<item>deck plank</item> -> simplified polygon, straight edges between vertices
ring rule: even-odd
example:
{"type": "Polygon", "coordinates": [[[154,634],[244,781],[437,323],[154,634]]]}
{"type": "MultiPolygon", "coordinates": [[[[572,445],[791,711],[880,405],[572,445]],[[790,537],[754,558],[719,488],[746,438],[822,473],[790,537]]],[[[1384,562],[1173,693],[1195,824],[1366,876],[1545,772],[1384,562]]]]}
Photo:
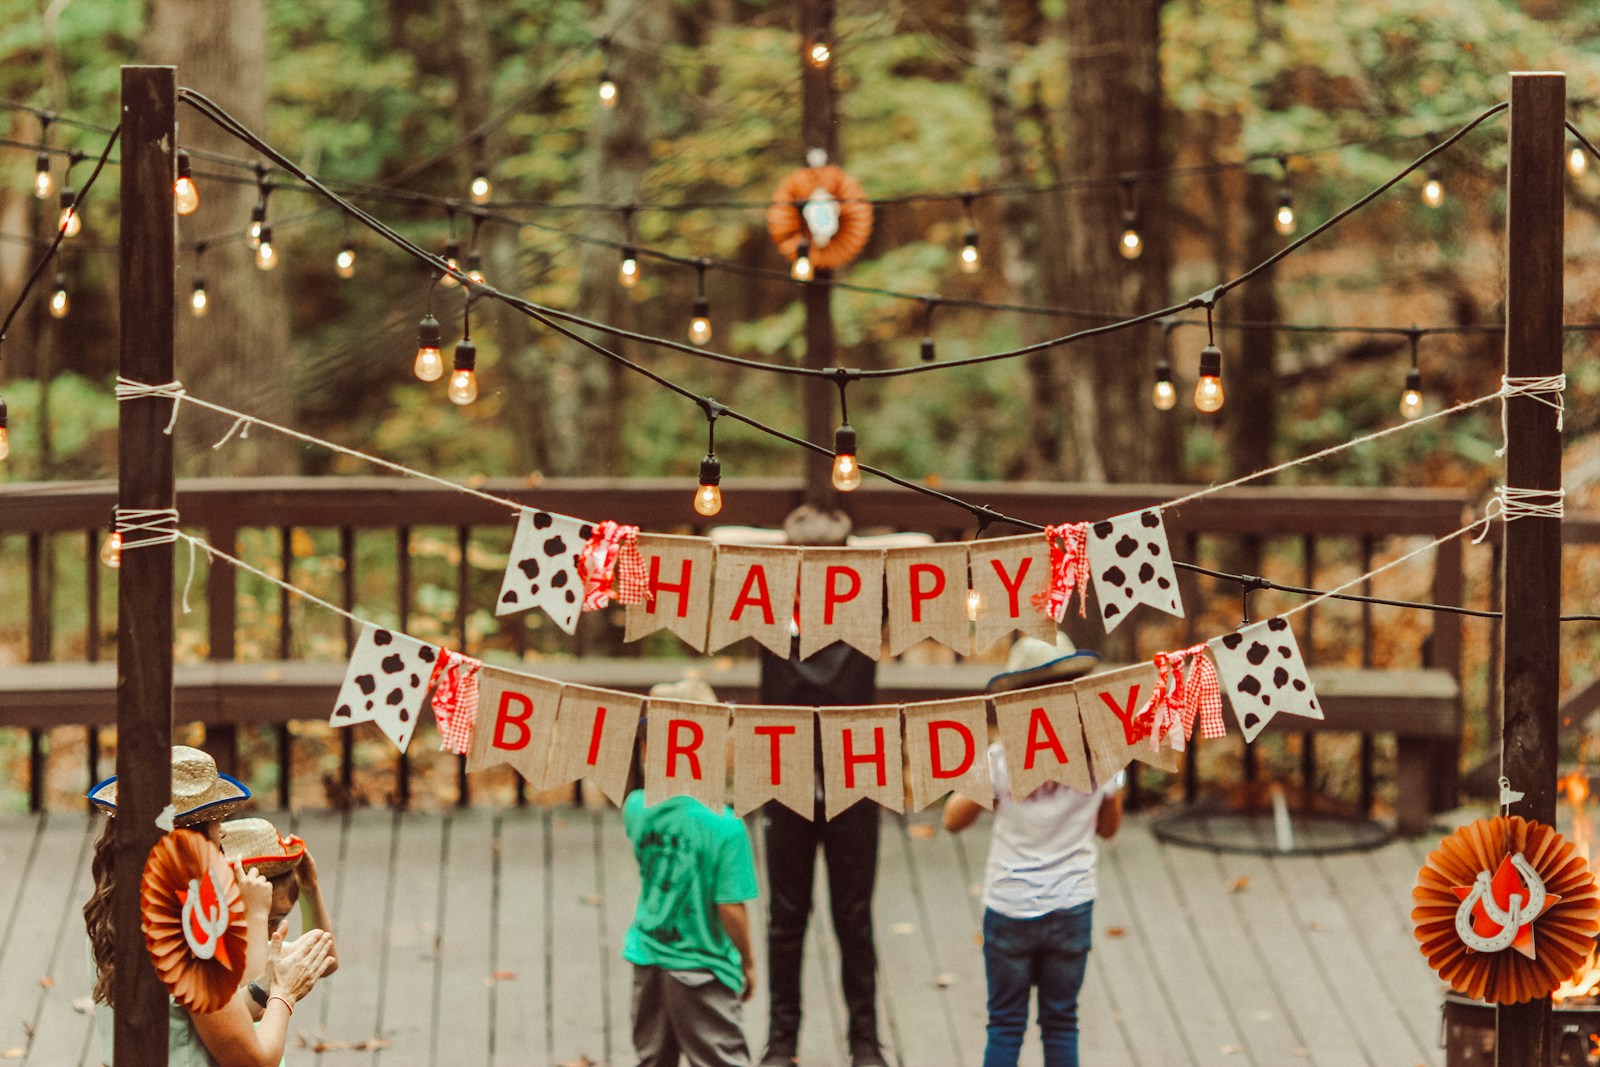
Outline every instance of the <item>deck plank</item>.
{"type": "Polygon", "coordinates": [[[425,1060],[418,1049],[409,1062],[454,1066],[489,1063],[493,996],[491,926],[489,919],[493,905],[493,868],[491,857],[495,842],[496,813],[488,809],[469,809],[449,813],[443,869],[447,872],[438,914],[440,944],[438,989],[431,1041],[425,1060]]]}
{"type": "MultiPolygon", "coordinates": [[[[964,887],[947,883],[947,871],[927,878],[933,857],[915,854],[930,842],[910,836],[911,820],[889,816],[883,821],[877,886],[874,898],[874,930],[879,957],[880,1034],[899,1067],[921,1067],[974,1061],[971,1048],[963,1055],[961,1036],[948,991],[957,986],[964,997],[973,995],[970,960],[942,960],[939,949],[946,943],[931,926],[941,922],[953,923],[950,939],[970,943],[971,920],[963,902],[964,887]],[[957,906],[951,909],[940,908],[936,918],[928,904],[929,895],[949,895],[957,906]],[[959,964],[967,964],[960,976],[952,969],[959,964]]],[[[927,824],[927,816],[914,816],[916,823],[927,824]]]]}
{"type": "Polygon", "coordinates": [[[79,916],[75,925],[78,936],[70,965],[74,972],[83,972],[88,964],[83,962],[81,906],[88,892],[79,895],[73,883],[93,841],[86,834],[82,813],[56,813],[45,818],[16,901],[15,911],[0,963],[0,1053],[19,1060],[37,1037],[35,1029],[43,1005],[56,980],[53,970],[70,964],[54,959],[54,950],[72,916],[79,916]]]}
{"type": "Polygon", "coordinates": [[[410,1062],[410,1055],[390,1050],[427,1048],[432,1044],[433,1006],[436,996],[437,916],[443,866],[443,819],[428,815],[405,813],[398,818],[394,889],[380,966],[384,973],[377,1034],[390,1045],[374,1051],[373,1064],[402,1064],[410,1062]]]}
{"type": "Polygon", "coordinates": [[[386,810],[368,809],[350,813],[342,869],[341,909],[335,916],[341,964],[336,974],[318,983],[316,992],[322,994],[324,1010],[329,1021],[319,1062],[328,1065],[351,1065],[371,1062],[371,1051],[351,1046],[380,1037],[380,1006],[391,976],[384,966],[384,955],[389,936],[389,921],[395,893],[400,892],[394,867],[400,816],[386,810]]]}
{"type": "Polygon", "coordinates": [[[601,897],[601,936],[602,964],[609,1001],[611,1062],[619,1065],[632,1062],[632,1002],[631,991],[632,965],[621,957],[623,941],[636,909],[640,887],[637,865],[631,844],[624,831],[620,811],[608,810],[596,813],[598,891],[601,897]]]}
{"type": "Polygon", "coordinates": [[[507,811],[500,816],[499,872],[495,895],[495,920],[498,937],[494,968],[503,976],[494,986],[494,1042],[491,1062],[497,1067],[554,1062],[547,1021],[548,993],[546,968],[550,961],[546,903],[547,893],[545,856],[548,815],[540,810],[526,809],[507,811]]]}
{"type": "Polygon", "coordinates": [[[65,850],[77,846],[77,859],[70,876],[66,895],[58,900],[59,917],[54,924],[54,941],[44,967],[53,984],[41,987],[38,1008],[33,1024],[35,1035],[23,1063],[50,1067],[81,1062],[93,1035],[93,1017],[73,1006],[92,995],[92,982],[86,955],[86,936],[81,907],[94,888],[90,866],[95,840],[103,824],[103,817],[63,812],[51,816],[52,829],[61,831],[60,844],[65,850]]]}
{"type": "Polygon", "coordinates": [[[601,944],[601,890],[599,886],[593,820],[589,812],[567,809],[553,812],[550,825],[553,861],[557,864],[549,906],[553,915],[551,949],[555,971],[550,987],[554,1041],[554,1062],[565,1063],[586,1057],[600,1064],[611,1063],[608,992],[603,984],[604,950],[601,944]]]}
{"type": "MultiPolygon", "coordinates": [[[[1100,845],[1095,913],[1095,943],[1090,955],[1087,982],[1103,987],[1114,1014],[1113,1020],[1124,1042],[1124,1056],[1108,1062],[1123,1062],[1135,1067],[1152,1067],[1186,1061],[1184,1038],[1177,1024],[1174,1009],[1161,984],[1162,979],[1149,954],[1150,943],[1135,926],[1136,919],[1130,907],[1126,863],[1120,852],[1132,834],[1149,833],[1142,824],[1126,823],[1117,837],[1100,845]],[[1112,929],[1121,930],[1120,936],[1111,936],[1112,929]]],[[[1079,1024],[1086,1032],[1096,1029],[1096,1019],[1086,1016],[1079,1024]]]]}

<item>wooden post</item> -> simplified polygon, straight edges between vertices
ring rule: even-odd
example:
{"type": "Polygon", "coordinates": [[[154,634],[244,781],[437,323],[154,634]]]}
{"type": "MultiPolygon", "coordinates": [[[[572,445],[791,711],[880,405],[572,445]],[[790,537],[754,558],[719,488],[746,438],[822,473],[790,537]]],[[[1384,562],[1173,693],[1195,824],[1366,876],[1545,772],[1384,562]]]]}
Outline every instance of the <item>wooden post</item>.
{"type": "MultiPolygon", "coordinates": [[[[1512,378],[1557,376],[1563,368],[1563,172],[1565,76],[1559,73],[1513,73],[1508,178],[1506,376],[1512,378]]],[[[1502,775],[1525,797],[1509,807],[1511,814],[1546,823],[1554,823],[1557,773],[1561,521],[1529,516],[1505,524],[1503,667],[1505,710],[1501,759],[1502,775]]],[[[1521,396],[1507,399],[1506,487],[1556,492],[1561,487],[1561,445],[1556,411],[1538,399],[1521,396]]],[[[1552,1062],[1551,1001],[1547,997],[1524,1004],[1498,1008],[1496,1042],[1498,1067],[1544,1067],[1552,1062]]]]}
{"type": "MultiPolygon", "coordinates": [[[[114,1060],[120,1064],[166,1062],[169,998],[146,953],[140,930],[140,883],[147,854],[162,834],[155,821],[170,801],[170,753],[173,711],[173,546],[167,543],[124,551],[119,572],[117,722],[118,728],[114,922],[116,931],[114,1060]]],[[[156,385],[174,380],[175,215],[174,210],[175,68],[156,66],[122,67],[121,226],[119,265],[121,321],[119,375],[133,381],[156,385]]],[[[175,401],[145,398],[122,403],[119,415],[119,504],[123,509],[168,509],[175,501],[172,438],[163,433],[175,401]]]]}
{"type": "MultiPolygon", "coordinates": [[[[838,47],[832,32],[834,0],[799,0],[799,43],[802,90],[802,149],[808,165],[816,158],[813,153],[822,153],[827,163],[840,164],[837,114],[832,75],[838,47]],[[821,41],[831,50],[827,63],[813,63],[810,50],[821,41]]],[[[834,365],[836,341],[831,311],[832,270],[817,270],[814,283],[803,286],[806,349],[804,366],[823,369],[834,365]]],[[[838,416],[835,386],[821,378],[808,378],[803,381],[806,436],[809,440],[831,447],[838,416]]],[[[805,459],[806,502],[816,506],[831,506],[839,498],[831,483],[831,462],[827,456],[807,451],[805,459]]]]}

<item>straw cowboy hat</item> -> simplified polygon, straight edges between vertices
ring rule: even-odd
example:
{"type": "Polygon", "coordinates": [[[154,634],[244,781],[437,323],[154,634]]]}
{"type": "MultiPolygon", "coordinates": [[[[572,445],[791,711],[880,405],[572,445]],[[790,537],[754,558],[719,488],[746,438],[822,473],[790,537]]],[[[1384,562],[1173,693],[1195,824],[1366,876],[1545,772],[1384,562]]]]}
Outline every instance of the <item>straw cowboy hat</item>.
{"type": "MultiPolygon", "coordinates": [[[[218,772],[213,758],[202,750],[176,744],[171,751],[171,802],[174,809],[173,826],[178,827],[192,826],[225,818],[251,798],[249,789],[232,777],[218,772]]],[[[114,816],[117,810],[117,776],[112,776],[93,787],[86,796],[96,806],[114,816]]]]}
{"type": "Polygon", "coordinates": [[[714,704],[720,703],[719,699],[711,686],[701,677],[687,677],[675,682],[655,684],[649,691],[649,697],[655,699],[680,701],[693,703],[714,704]]]}
{"type": "Polygon", "coordinates": [[[1087,650],[1077,650],[1064,633],[1057,632],[1054,644],[1029,636],[1020,637],[1011,647],[1006,670],[990,679],[985,689],[992,693],[1035,687],[1075,679],[1093,670],[1100,663],[1100,654],[1087,650]]]}
{"type": "Polygon", "coordinates": [[[239,860],[245,869],[256,868],[262,877],[273,878],[293,871],[304,857],[306,849],[305,842],[298,836],[283,837],[272,823],[262,818],[247,818],[226,821],[223,825],[224,833],[223,852],[230,861],[239,860]]]}
{"type": "Polygon", "coordinates": [[[929,534],[918,532],[903,532],[867,535],[854,535],[851,518],[843,511],[818,508],[811,505],[801,505],[787,515],[781,530],[760,527],[738,526],[714,526],[707,535],[714,543],[747,546],[786,546],[884,548],[915,547],[934,543],[935,539],[929,534]]]}

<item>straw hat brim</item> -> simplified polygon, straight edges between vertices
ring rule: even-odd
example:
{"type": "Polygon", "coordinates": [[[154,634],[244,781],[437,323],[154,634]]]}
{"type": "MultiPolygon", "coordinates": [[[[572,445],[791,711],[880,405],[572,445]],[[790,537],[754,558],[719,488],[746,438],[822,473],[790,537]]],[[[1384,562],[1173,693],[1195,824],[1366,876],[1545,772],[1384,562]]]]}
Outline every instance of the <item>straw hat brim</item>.
{"type": "Polygon", "coordinates": [[[229,821],[224,825],[223,851],[230,861],[237,859],[245,869],[256,868],[260,875],[269,879],[292,872],[305,856],[306,848],[305,841],[296,835],[282,836],[274,824],[264,819],[249,818],[229,821]]]}
{"type": "Polygon", "coordinates": [[[986,692],[994,693],[1036,687],[1075,679],[1088,673],[1100,664],[1101,657],[1096,651],[1078,650],[1069,654],[1030,668],[1003,672],[992,677],[987,684],[986,692]]]}
{"type": "MultiPolygon", "coordinates": [[[[203,792],[183,800],[184,808],[175,811],[173,825],[177,827],[186,827],[223,819],[240,809],[252,797],[249,788],[231,776],[218,772],[215,781],[203,792]]],[[[117,776],[111,776],[93,787],[86,797],[106,814],[115,815],[117,811],[117,776]]]]}

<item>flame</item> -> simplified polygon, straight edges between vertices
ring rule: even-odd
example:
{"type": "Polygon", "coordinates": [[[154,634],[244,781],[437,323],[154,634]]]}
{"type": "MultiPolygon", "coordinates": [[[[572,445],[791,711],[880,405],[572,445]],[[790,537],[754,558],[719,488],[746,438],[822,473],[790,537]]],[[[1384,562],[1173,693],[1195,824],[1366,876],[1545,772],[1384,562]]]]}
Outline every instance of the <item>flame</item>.
{"type": "MultiPolygon", "coordinates": [[[[1586,769],[1582,766],[1558,780],[1558,792],[1565,797],[1572,810],[1572,828],[1569,838],[1576,852],[1594,867],[1591,857],[1593,829],[1587,806],[1590,795],[1589,777],[1586,769]]],[[[1557,1003],[1570,999],[1594,997],[1600,989],[1600,961],[1597,957],[1596,948],[1592,946],[1582,965],[1572,977],[1564,981],[1552,995],[1552,999],[1557,1003]]]]}

